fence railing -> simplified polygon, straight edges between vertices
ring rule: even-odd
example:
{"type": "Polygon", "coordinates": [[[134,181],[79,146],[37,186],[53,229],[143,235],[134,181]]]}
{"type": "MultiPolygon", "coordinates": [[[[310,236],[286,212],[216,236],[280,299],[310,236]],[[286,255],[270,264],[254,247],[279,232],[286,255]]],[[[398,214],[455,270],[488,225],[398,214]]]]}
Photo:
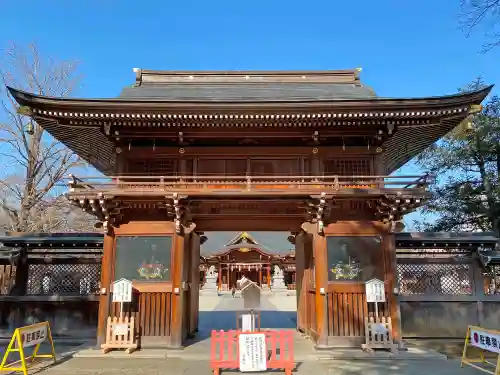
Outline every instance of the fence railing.
{"type": "Polygon", "coordinates": [[[79,178],[71,174],[68,179],[68,184],[70,188],[70,193],[78,193],[95,190],[102,191],[167,191],[171,190],[176,192],[189,191],[247,191],[258,192],[281,191],[308,191],[354,189],[387,189],[410,190],[415,189],[425,191],[431,182],[431,178],[427,176],[346,176],[332,175],[310,176],[232,176],[210,175],[184,176],[116,176],[79,178]]]}

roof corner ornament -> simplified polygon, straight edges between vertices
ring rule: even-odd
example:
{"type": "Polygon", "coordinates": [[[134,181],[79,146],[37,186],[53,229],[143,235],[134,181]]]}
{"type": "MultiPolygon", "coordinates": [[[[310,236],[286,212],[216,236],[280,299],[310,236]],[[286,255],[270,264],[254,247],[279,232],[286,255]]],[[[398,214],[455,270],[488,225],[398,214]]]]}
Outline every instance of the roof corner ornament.
{"type": "Polygon", "coordinates": [[[469,114],[474,114],[479,113],[483,110],[483,106],[480,104],[473,104],[469,106],[469,114]]]}
{"type": "Polygon", "coordinates": [[[136,81],[134,85],[136,87],[141,86],[142,82],[142,69],[138,68],[133,68],[133,71],[136,75],[136,81]]]}
{"type": "Polygon", "coordinates": [[[27,116],[32,117],[34,114],[33,110],[28,106],[27,106],[22,105],[18,107],[17,112],[18,114],[27,116]]]}

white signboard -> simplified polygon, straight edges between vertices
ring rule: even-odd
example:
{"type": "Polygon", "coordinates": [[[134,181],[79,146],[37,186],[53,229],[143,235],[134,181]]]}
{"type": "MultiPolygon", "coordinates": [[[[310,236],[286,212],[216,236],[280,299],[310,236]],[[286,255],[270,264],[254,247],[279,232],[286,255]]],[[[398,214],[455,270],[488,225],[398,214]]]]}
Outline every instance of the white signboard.
{"type": "Polygon", "coordinates": [[[371,279],[365,283],[366,299],[367,303],[378,303],[385,302],[386,298],[385,297],[385,287],[384,282],[378,279],[371,279]]]}
{"type": "Polygon", "coordinates": [[[128,333],[128,324],[122,324],[116,323],[118,324],[113,324],[113,328],[112,326],[114,336],[115,335],[127,335],[128,333]]]}
{"type": "Polygon", "coordinates": [[[251,332],[255,331],[255,316],[252,314],[243,314],[242,316],[241,314],[242,323],[241,327],[243,332],[251,332]]]}
{"type": "Polygon", "coordinates": [[[471,345],[484,350],[500,354],[500,334],[485,330],[484,330],[479,327],[470,327],[470,343],[471,345]]]}
{"type": "Polygon", "coordinates": [[[265,334],[257,334],[239,334],[239,372],[250,372],[267,371],[267,360],[266,339],[265,334]]]}
{"type": "Polygon", "coordinates": [[[41,325],[37,324],[33,327],[29,326],[25,328],[21,328],[20,331],[21,336],[21,340],[23,344],[23,348],[34,346],[42,343],[46,340],[47,336],[47,324],[41,325]]]}
{"type": "Polygon", "coordinates": [[[113,298],[113,302],[121,302],[119,303],[128,302],[132,302],[132,282],[129,280],[122,278],[122,279],[115,281],[112,286],[113,298]]]}

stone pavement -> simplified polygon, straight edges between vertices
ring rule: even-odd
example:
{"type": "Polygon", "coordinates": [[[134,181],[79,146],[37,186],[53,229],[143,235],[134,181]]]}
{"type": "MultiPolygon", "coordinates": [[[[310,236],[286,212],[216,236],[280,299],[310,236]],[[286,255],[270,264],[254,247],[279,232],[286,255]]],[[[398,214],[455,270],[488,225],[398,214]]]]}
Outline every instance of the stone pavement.
{"type": "MultiPolygon", "coordinates": [[[[39,365],[31,370],[29,374],[54,375],[97,375],[101,374],[112,375],[157,375],[161,374],[170,375],[198,375],[211,374],[211,370],[207,361],[195,360],[188,361],[179,359],[131,359],[99,358],[90,360],[83,358],[74,358],[46,368],[39,365]]],[[[478,375],[482,373],[469,367],[461,369],[459,360],[401,361],[379,360],[369,361],[352,360],[348,361],[307,361],[298,364],[295,374],[299,375],[320,374],[349,375],[478,375]]],[[[238,371],[223,371],[222,374],[236,374],[238,371]]],[[[260,374],[276,374],[282,372],[264,372],[260,374]]]]}
{"type": "MultiPolygon", "coordinates": [[[[59,359],[57,364],[50,366],[47,362],[39,364],[30,370],[30,375],[38,373],[44,375],[97,375],[101,374],[112,375],[153,375],[157,374],[176,375],[196,375],[211,374],[209,363],[209,337],[211,329],[234,329],[236,324],[235,311],[242,309],[243,302],[241,298],[232,298],[230,294],[219,296],[208,296],[200,298],[200,333],[183,351],[149,350],[137,352],[130,355],[118,352],[103,355],[98,351],[82,347],[76,348],[70,345],[60,345],[55,341],[59,359]]],[[[312,343],[296,332],[295,343],[297,367],[295,374],[325,373],[343,375],[433,375],[437,373],[441,375],[474,375],[480,372],[469,367],[460,369],[458,360],[447,360],[442,357],[424,352],[412,351],[416,355],[401,354],[391,359],[385,356],[362,354],[361,350],[337,350],[335,355],[315,352],[312,343]]],[[[296,316],[293,310],[295,296],[262,295],[262,328],[296,329],[296,316]]],[[[234,374],[238,371],[223,371],[224,374],[234,374]]]]}

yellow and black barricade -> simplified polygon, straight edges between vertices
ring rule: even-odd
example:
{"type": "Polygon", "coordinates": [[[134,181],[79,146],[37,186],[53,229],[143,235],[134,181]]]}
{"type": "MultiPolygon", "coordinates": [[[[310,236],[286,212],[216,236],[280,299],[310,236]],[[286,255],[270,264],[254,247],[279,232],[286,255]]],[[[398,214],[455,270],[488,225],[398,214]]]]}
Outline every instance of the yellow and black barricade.
{"type": "Polygon", "coordinates": [[[467,333],[465,340],[461,361],[461,368],[465,364],[492,375],[500,375],[500,331],[486,329],[476,326],[468,326],[467,333]],[[485,352],[491,353],[497,357],[495,362],[491,362],[485,358],[485,352]],[[476,357],[468,357],[468,351],[472,346],[478,353],[476,357]]]}
{"type": "Polygon", "coordinates": [[[18,328],[15,330],[0,365],[0,372],[21,372],[25,375],[28,375],[28,366],[33,363],[36,359],[51,358],[55,364],[56,360],[55,350],[51,333],[49,322],[42,322],[35,324],[18,328]],[[42,343],[46,342],[47,340],[51,349],[51,354],[39,354],[39,349],[42,343]],[[11,363],[7,363],[10,353],[19,353],[19,359],[11,363]],[[25,350],[30,347],[34,347],[32,355],[26,356],[25,350]]]}

